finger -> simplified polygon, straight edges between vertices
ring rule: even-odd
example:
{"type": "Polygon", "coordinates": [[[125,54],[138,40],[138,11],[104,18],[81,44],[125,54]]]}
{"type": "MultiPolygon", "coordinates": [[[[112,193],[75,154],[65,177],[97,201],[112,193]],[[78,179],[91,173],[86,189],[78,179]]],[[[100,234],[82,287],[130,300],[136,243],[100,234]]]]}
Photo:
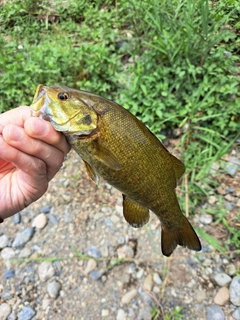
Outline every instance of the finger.
{"type": "Polygon", "coordinates": [[[47,167],[44,161],[42,160],[26,154],[15,148],[7,144],[4,140],[2,136],[0,136],[0,158],[8,162],[12,163],[15,167],[19,169],[18,174],[20,178],[22,178],[21,182],[23,182],[21,186],[16,181],[12,181],[12,186],[23,187],[22,189],[26,189],[32,188],[36,195],[34,201],[38,198],[46,191],[48,183],[47,176],[47,167]]]}
{"type": "Polygon", "coordinates": [[[53,177],[59,170],[62,164],[64,157],[64,153],[58,149],[40,140],[35,139],[31,137],[26,134],[25,130],[15,125],[10,124],[5,126],[2,132],[3,138],[6,142],[6,143],[24,153],[27,155],[33,156],[45,162],[47,169],[47,174],[48,180],[51,180],[53,177]]]}
{"type": "Polygon", "coordinates": [[[13,109],[1,114],[0,117],[0,126],[1,124],[4,128],[4,126],[11,123],[17,125],[23,128],[25,120],[31,117],[32,110],[30,107],[26,106],[20,106],[20,107],[13,109]]]}
{"type": "Polygon", "coordinates": [[[36,118],[32,117],[28,119],[27,119],[24,125],[24,128],[29,136],[43,141],[49,144],[54,146],[60,150],[66,155],[70,150],[71,148],[69,144],[67,142],[65,137],[62,133],[58,132],[52,127],[51,123],[39,118],[36,118]]]}

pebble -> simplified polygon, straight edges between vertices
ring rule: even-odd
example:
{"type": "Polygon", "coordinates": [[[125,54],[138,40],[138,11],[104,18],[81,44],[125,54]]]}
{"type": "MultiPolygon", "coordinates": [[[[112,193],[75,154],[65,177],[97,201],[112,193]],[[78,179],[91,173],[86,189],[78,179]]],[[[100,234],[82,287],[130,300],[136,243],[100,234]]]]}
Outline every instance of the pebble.
{"type": "Polygon", "coordinates": [[[33,228],[28,228],[23,231],[23,232],[16,236],[12,245],[13,248],[21,247],[25,245],[32,237],[34,235],[35,229],[33,228]]]}
{"type": "Polygon", "coordinates": [[[109,310],[105,309],[104,308],[101,312],[102,317],[106,317],[109,316],[109,310]]]}
{"type": "Polygon", "coordinates": [[[240,307],[239,307],[237,308],[236,308],[232,314],[233,318],[236,320],[240,320],[240,307]]]}
{"type": "Polygon", "coordinates": [[[230,294],[230,299],[231,303],[235,305],[236,306],[240,306],[240,278],[236,276],[235,276],[232,281],[229,288],[230,294]]]}
{"type": "Polygon", "coordinates": [[[2,249],[8,246],[8,243],[9,239],[7,235],[4,235],[0,236],[0,249],[2,249]]]}
{"type": "Polygon", "coordinates": [[[6,303],[2,303],[1,305],[0,303],[0,320],[6,320],[9,315],[10,315],[11,311],[11,307],[6,303]]]}
{"type": "Polygon", "coordinates": [[[44,282],[51,278],[55,274],[55,270],[52,263],[47,261],[46,262],[42,262],[38,267],[38,274],[41,281],[44,282]]]}
{"type": "Polygon", "coordinates": [[[144,269],[140,268],[136,274],[136,276],[139,280],[143,275],[144,273],[144,269]]]}
{"type": "Polygon", "coordinates": [[[156,284],[161,285],[162,285],[162,280],[159,275],[159,274],[155,272],[154,274],[153,272],[153,279],[156,284]]]}
{"type": "Polygon", "coordinates": [[[123,296],[121,300],[123,304],[126,304],[130,302],[137,294],[137,289],[133,289],[131,290],[125,294],[123,296]]]}
{"type": "Polygon", "coordinates": [[[152,307],[150,306],[143,306],[139,311],[139,313],[137,319],[138,320],[151,320],[152,318],[152,307]]]}
{"type": "Polygon", "coordinates": [[[151,291],[152,289],[153,283],[152,274],[148,274],[144,280],[143,285],[143,289],[147,291],[151,291]]]}
{"type": "Polygon", "coordinates": [[[101,256],[101,252],[94,246],[90,246],[87,251],[87,254],[92,257],[95,258],[100,258],[101,256]]]}
{"type": "Polygon", "coordinates": [[[29,320],[33,318],[33,316],[37,313],[29,306],[24,306],[20,312],[18,314],[18,320],[29,320]]]}
{"type": "Polygon", "coordinates": [[[199,219],[202,223],[207,225],[212,223],[213,217],[212,219],[212,215],[208,214],[201,214],[199,219]]]}
{"type": "Polygon", "coordinates": [[[232,176],[235,176],[238,170],[239,164],[240,166],[240,161],[239,159],[235,157],[231,157],[229,161],[225,166],[225,170],[232,176]]]}
{"type": "Polygon", "coordinates": [[[102,271],[100,270],[94,270],[90,272],[89,275],[93,280],[97,280],[100,279],[101,275],[102,277],[102,271]]]}
{"type": "Polygon", "coordinates": [[[117,224],[120,220],[120,219],[117,215],[113,214],[114,215],[111,215],[110,219],[113,224],[117,224]]]}
{"type": "Polygon", "coordinates": [[[59,295],[61,288],[62,288],[61,283],[57,282],[59,281],[54,280],[50,282],[47,285],[47,290],[50,297],[56,299],[59,295]]]}
{"type": "Polygon", "coordinates": [[[231,281],[231,277],[225,273],[219,273],[215,275],[214,278],[214,279],[217,284],[217,285],[222,286],[220,287],[227,286],[231,281]]]}
{"type": "Polygon", "coordinates": [[[33,221],[32,226],[32,227],[36,227],[38,229],[43,229],[46,225],[48,221],[46,214],[42,213],[38,215],[37,215],[33,221]]]}
{"type": "Polygon", "coordinates": [[[1,255],[4,260],[8,260],[14,258],[15,256],[15,251],[11,248],[7,247],[5,248],[1,251],[1,255]]]}
{"type": "Polygon", "coordinates": [[[197,303],[202,303],[206,298],[206,292],[202,290],[197,290],[199,291],[196,291],[195,295],[195,299],[197,303]]]}
{"type": "Polygon", "coordinates": [[[51,208],[52,207],[47,205],[45,206],[41,209],[41,213],[44,213],[45,214],[50,212],[51,208]]]}
{"type": "Polygon", "coordinates": [[[47,309],[51,302],[51,300],[49,299],[43,299],[42,302],[42,309],[45,310],[47,309]]]}
{"type": "Polygon", "coordinates": [[[53,262],[53,265],[55,269],[55,274],[56,276],[60,276],[61,270],[62,272],[62,267],[60,262],[57,260],[53,262]]]}
{"type": "Polygon", "coordinates": [[[21,217],[20,213],[16,213],[13,218],[14,225],[19,224],[21,221],[21,217]]]}
{"type": "Polygon", "coordinates": [[[8,269],[4,274],[4,276],[3,274],[4,279],[8,279],[16,277],[15,276],[15,271],[11,269],[8,269]]]}
{"type": "Polygon", "coordinates": [[[232,276],[236,274],[236,268],[234,264],[231,263],[227,265],[226,271],[229,276],[232,276]]]}
{"type": "Polygon", "coordinates": [[[224,287],[220,288],[214,298],[214,302],[215,304],[223,306],[224,305],[229,301],[229,289],[227,287],[224,287]]]}
{"type": "Polygon", "coordinates": [[[126,318],[125,311],[123,309],[119,309],[117,313],[116,320],[126,320],[126,318]]]}
{"type": "Polygon", "coordinates": [[[97,267],[97,263],[96,260],[92,259],[89,259],[87,262],[86,267],[84,271],[87,275],[88,274],[92,271],[97,267]]]}
{"type": "Polygon", "coordinates": [[[8,320],[17,320],[17,317],[15,312],[13,312],[15,311],[11,312],[7,319],[8,320]]]}
{"type": "Polygon", "coordinates": [[[133,258],[134,254],[134,252],[132,248],[128,245],[124,245],[120,247],[117,250],[117,255],[119,259],[124,258],[122,259],[127,258],[133,258]]]}
{"type": "Polygon", "coordinates": [[[18,256],[20,258],[27,258],[31,256],[32,252],[29,248],[23,248],[20,252],[18,256]]]}
{"type": "Polygon", "coordinates": [[[213,195],[211,195],[210,197],[209,195],[208,202],[208,203],[212,205],[213,204],[217,202],[217,197],[213,195]]]}
{"type": "Polygon", "coordinates": [[[223,195],[227,194],[226,193],[226,190],[224,185],[219,185],[221,186],[217,187],[217,189],[216,189],[218,193],[218,194],[223,195]]]}
{"type": "Polygon", "coordinates": [[[52,223],[53,227],[54,226],[58,224],[58,220],[53,214],[49,213],[47,213],[48,220],[52,223]]]}
{"type": "Polygon", "coordinates": [[[225,318],[224,313],[220,307],[215,305],[211,305],[206,307],[206,320],[224,320],[225,318]]]}

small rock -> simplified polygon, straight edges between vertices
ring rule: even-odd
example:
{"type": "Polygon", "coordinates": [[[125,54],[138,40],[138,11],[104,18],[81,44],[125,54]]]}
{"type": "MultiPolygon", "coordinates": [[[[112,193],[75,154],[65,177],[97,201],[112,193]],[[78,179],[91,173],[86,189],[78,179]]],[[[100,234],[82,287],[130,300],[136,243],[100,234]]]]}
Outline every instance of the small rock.
{"type": "Polygon", "coordinates": [[[21,221],[21,217],[20,213],[16,213],[13,218],[14,225],[19,224],[21,221]]]}
{"type": "Polygon", "coordinates": [[[18,320],[29,320],[33,318],[33,316],[37,313],[29,306],[24,306],[20,312],[18,314],[18,320]]]}
{"type": "Polygon", "coordinates": [[[231,303],[235,305],[236,306],[240,306],[240,278],[236,276],[235,276],[232,281],[229,288],[230,294],[230,299],[231,303]]]}
{"type": "Polygon", "coordinates": [[[90,246],[87,251],[87,254],[92,257],[95,258],[100,258],[101,256],[101,252],[94,246],[90,246]]]}
{"type": "Polygon", "coordinates": [[[43,299],[42,302],[42,309],[45,310],[47,309],[51,302],[51,300],[49,299],[43,299]]]}
{"type": "Polygon", "coordinates": [[[102,274],[102,271],[100,270],[94,270],[90,272],[89,275],[93,280],[97,280],[101,278],[102,274]]]}
{"type": "Polygon", "coordinates": [[[49,213],[48,212],[47,216],[49,220],[52,224],[54,226],[58,224],[58,220],[53,214],[49,213]]]}
{"type": "Polygon", "coordinates": [[[208,214],[201,214],[199,219],[202,223],[207,225],[212,223],[213,217],[212,219],[212,215],[208,214]]]}
{"type": "Polygon", "coordinates": [[[223,195],[227,194],[226,193],[226,190],[224,185],[219,185],[221,186],[217,187],[217,189],[216,189],[218,193],[218,194],[223,195]]]}
{"type": "Polygon", "coordinates": [[[117,313],[116,320],[126,320],[126,318],[125,311],[123,309],[119,309],[117,313]]]}
{"type": "Polygon", "coordinates": [[[104,218],[104,221],[106,225],[110,228],[111,228],[113,224],[111,220],[107,218],[104,218]]]}
{"type": "Polygon", "coordinates": [[[48,221],[46,214],[42,213],[38,215],[38,217],[37,215],[33,221],[32,226],[32,227],[36,227],[38,229],[43,229],[46,225],[48,221]]]}
{"type": "Polygon", "coordinates": [[[45,214],[50,212],[51,208],[50,206],[45,206],[41,209],[41,213],[44,213],[45,214]]]}
{"type": "Polygon", "coordinates": [[[97,266],[97,264],[96,260],[92,259],[89,259],[87,262],[86,268],[85,268],[84,272],[87,274],[94,270],[97,266]]]}
{"type": "Polygon", "coordinates": [[[31,256],[32,252],[29,248],[23,248],[20,252],[18,256],[20,258],[27,258],[31,256]]]}
{"type": "Polygon", "coordinates": [[[162,285],[162,280],[159,275],[159,274],[155,272],[153,275],[153,279],[156,284],[161,285],[162,285]]]}
{"type": "Polygon", "coordinates": [[[126,304],[130,302],[137,294],[137,289],[133,289],[131,290],[125,294],[124,295],[121,300],[123,304],[126,304]]]}
{"type": "Polygon", "coordinates": [[[118,213],[122,216],[123,214],[123,207],[122,206],[116,205],[115,208],[118,213]]]}
{"type": "Polygon", "coordinates": [[[62,286],[61,285],[58,281],[54,280],[50,282],[49,282],[47,286],[47,290],[50,297],[56,299],[58,296],[60,292],[62,286]]]}
{"type": "Polygon", "coordinates": [[[231,157],[229,162],[225,165],[225,169],[231,176],[235,176],[238,170],[238,168],[240,165],[240,160],[236,157],[231,157]]]}
{"type": "Polygon", "coordinates": [[[15,312],[13,310],[8,317],[7,320],[17,320],[17,316],[15,312]]]}
{"type": "Polygon", "coordinates": [[[38,268],[38,274],[41,281],[44,282],[51,278],[55,274],[55,270],[51,262],[46,262],[48,261],[41,263],[38,268]]]}
{"type": "Polygon", "coordinates": [[[122,259],[121,258],[125,259],[123,258],[133,258],[134,254],[133,249],[128,245],[124,245],[122,246],[117,249],[117,252],[118,258],[122,259]]]}
{"type": "Polygon", "coordinates": [[[232,276],[236,274],[236,268],[234,264],[230,263],[231,264],[227,265],[226,271],[229,276],[232,276]]]}
{"type": "Polygon", "coordinates": [[[108,247],[104,245],[105,246],[103,246],[100,248],[101,256],[107,258],[109,253],[108,251],[108,247]]]}
{"type": "Polygon", "coordinates": [[[35,229],[33,228],[28,228],[23,231],[23,232],[16,236],[16,237],[12,245],[13,248],[21,247],[25,245],[32,237],[34,235],[35,229]]]}
{"type": "Polygon", "coordinates": [[[139,311],[139,313],[137,319],[138,320],[151,320],[152,318],[152,307],[150,306],[143,306],[139,311]]]}
{"type": "Polygon", "coordinates": [[[196,291],[195,295],[195,299],[197,303],[201,303],[206,299],[206,295],[205,291],[201,290],[197,290],[199,291],[196,291]]]}
{"type": "Polygon", "coordinates": [[[231,186],[227,188],[226,191],[227,195],[229,193],[233,193],[235,190],[234,186],[231,186]]]}
{"type": "Polygon", "coordinates": [[[109,316],[109,310],[105,309],[104,308],[101,312],[102,317],[106,317],[109,316]]]}
{"type": "Polygon", "coordinates": [[[7,235],[4,235],[0,236],[0,249],[2,249],[8,246],[8,243],[9,239],[7,235]]]}
{"type": "Polygon", "coordinates": [[[6,260],[13,259],[15,256],[15,251],[11,248],[5,247],[7,248],[5,248],[1,251],[1,255],[4,260],[6,260]]]}
{"type": "Polygon", "coordinates": [[[6,271],[3,276],[5,278],[3,279],[8,279],[16,277],[15,276],[15,271],[11,269],[10,269],[6,271]]]}
{"type": "Polygon", "coordinates": [[[220,288],[214,298],[214,302],[215,304],[223,306],[224,305],[228,302],[229,298],[229,289],[227,287],[223,287],[221,288],[220,288]]]}
{"type": "Polygon", "coordinates": [[[237,308],[236,308],[232,314],[233,318],[236,320],[240,320],[240,307],[239,307],[237,308]]]}
{"type": "Polygon", "coordinates": [[[141,268],[141,270],[140,268],[136,274],[136,276],[139,280],[143,275],[144,273],[144,269],[141,268]]]}
{"type": "Polygon", "coordinates": [[[231,277],[225,273],[219,273],[215,275],[214,278],[215,281],[219,286],[224,287],[222,286],[227,286],[231,281],[231,277]]]}
{"type": "Polygon", "coordinates": [[[143,289],[147,291],[151,291],[152,289],[153,283],[152,278],[152,274],[148,274],[145,279],[143,285],[143,289]]]}
{"type": "Polygon", "coordinates": [[[0,320],[6,320],[9,315],[10,315],[11,311],[11,307],[6,303],[2,303],[1,305],[0,303],[0,320]]]}
{"type": "Polygon", "coordinates": [[[213,305],[211,305],[206,307],[206,320],[224,320],[225,318],[224,312],[222,310],[219,306],[213,305]]]}
{"type": "Polygon", "coordinates": [[[208,202],[208,203],[212,205],[213,204],[217,202],[217,197],[213,195],[211,195],[210,197],[209,195],[208,202]]]}
{"type": "Polygon", "coordinates": [[[62,270],[62,268],[60,262],[57,260],[53,262],[53,263],[55,270],[55,275],[58,276],[59,276],[62,270]]]}
{"type": "Polygon", "coordinates": [[[118,223],[120,219],[117,215],[113,214],[114,215],[111,215],[110,219],[113,224],[117,224],[118,223]]]}

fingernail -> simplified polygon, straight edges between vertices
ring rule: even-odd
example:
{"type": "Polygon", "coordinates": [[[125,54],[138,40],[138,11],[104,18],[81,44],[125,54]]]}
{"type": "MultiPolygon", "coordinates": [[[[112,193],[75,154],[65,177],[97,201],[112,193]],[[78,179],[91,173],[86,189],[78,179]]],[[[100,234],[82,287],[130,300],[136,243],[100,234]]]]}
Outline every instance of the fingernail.
{"type": "Polygon", "coordinates": [[[22,128],[16,126],[10,125],[8,127],[8,131],[9,139],[13,141],[21,141],[23,137],[24,133],[22,128]]]}

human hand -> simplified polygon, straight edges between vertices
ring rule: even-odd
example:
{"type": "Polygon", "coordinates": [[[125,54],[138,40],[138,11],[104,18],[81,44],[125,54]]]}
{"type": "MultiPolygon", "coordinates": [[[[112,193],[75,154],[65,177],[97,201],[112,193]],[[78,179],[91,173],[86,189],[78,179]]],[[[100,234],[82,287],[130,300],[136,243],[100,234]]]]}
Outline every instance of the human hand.
{"type": "Polygon", "coordinates": [[[54,130],[50,123],[39,118],[31,117],[31,108],[24,106],[8,111],[0,115],[0,218],[4,219],[20,211],[39,198],[45,193],[48,187],[48,183],[60,169],[65,155],[70,151],[70,147],[65,139],[64,135],[54,130]]]}

